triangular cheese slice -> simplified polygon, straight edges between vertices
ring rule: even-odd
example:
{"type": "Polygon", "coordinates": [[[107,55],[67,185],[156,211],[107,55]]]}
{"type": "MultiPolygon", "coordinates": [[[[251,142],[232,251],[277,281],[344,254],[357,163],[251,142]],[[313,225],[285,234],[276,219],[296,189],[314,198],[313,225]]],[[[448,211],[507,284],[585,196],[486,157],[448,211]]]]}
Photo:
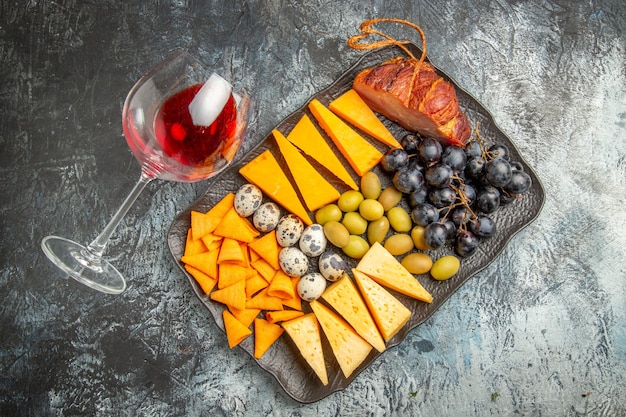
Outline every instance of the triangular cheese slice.
{"type": "Polygon", "coordinates": [[[350,324],[361,337],[362,337],[377,350],[382,353],[385,350],[386,346],[370,313],[366,305],[350,277],[346,273],[338,281],[330,285],[322,294],[322,298],[350,324]]]}
{"type": "Polygon", "coordinates": [[[271,323],[261,318],[256,318],[254,321],[255,326],[254,327],[255,338],[254,349],[254,357],[259,360],[263,355],[282,334],[284,330],[280,325],[271,323]]]}
{"type": "Polygon", "coordinates": [[[329,103],[329,109],[346,121],[383,143],[393,148],[401,148],[401,144],[399,143],[374,112],[359,95],[354,89],[351,89],[329,103]]]}
{"type": "Polygon", "coordinates": [[[309,108],[312,113],[320,125],[340,151],[358,175],[362,176],[376,166],[382,158],[383,154],[327,108],[315,98],[309,104],[309,108]]]}
{"type": "Polygon", "coordinates": [[[385,341],[389,341],[407,322],[411,315],[411,311],[396,298],[394,297],[380,285],[366,275],[356,270],[353,270],[354,277],[369,309],[385,341]]]}
{"type": "Polygon", "coordinates": [[[266,150],[251,161],[238,170],[245,179],[259,187],[265,194],[287,210],[300,218],[305,224],[310,225],[312,221],[284,172],[270,151],[266,150]]]}
{"type": "Polygon", "coordinates": [[[292,143],[287,140],[278,130],[273,130],[274,137],[294,179],[309,211],[313,211],[339,199],[340,193],[314,168],[292,143]]]}
{"type": "Polygon", "coordinates": [[[357,264],[356,269],[366,274],[380,284],[386,287],[408,296],[428,303],[432,302],[433,297],[420,283],[404,266],[379,243],[375,242],[357,264]]]}
{"type": "Polygon", "coordinates": [[[305,113],[287,136],[287,139],[306,154],[315,160],[331,172],[335,176],[351,188],[355,190],[359,189],[357,184],[329,145],[317,129],[309,117],[305,113]]]}
{"type": "Polygon", "coordinates": [[[314,313],[310,313],[283,323],[282,326],[293,341],[303,357],[319,378],[323,385],[328,385],[328,378],[321,341],[321,336],[318,322],[314,313]]]}
{"type": "Polygon", "coordinates": [[[354,371],[366,358],[372,349],[372,346],[359,336],[351,326],[335,313],[317,301],[312,301],[310,305],[318,320],[330,344],[336,358],[345,377],[349,378],[354,371]]]}

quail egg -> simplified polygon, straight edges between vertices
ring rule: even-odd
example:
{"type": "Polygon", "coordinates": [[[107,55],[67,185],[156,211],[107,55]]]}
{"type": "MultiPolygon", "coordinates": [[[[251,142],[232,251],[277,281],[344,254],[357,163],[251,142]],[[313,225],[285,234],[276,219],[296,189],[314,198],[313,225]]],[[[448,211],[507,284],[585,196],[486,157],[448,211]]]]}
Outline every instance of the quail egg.
{"type": "Polygon", "coordinates": [[[295,246],[290,246],[282,249],[279,253],[279,264],[282,270],[288,275],[294,277],[299,277],[303,275],[307,272],[309,265],[309,260],[307,256],[295,246]]]}
{"type": "Polygon", "coordinates": [[[261,232],[268,232],[274,229],[277,225],[279,221],[280,217],[280,209],[278,205],[272,202],[268,202],[263,204],[254,212],[253,221],[255,228],[261,232]]]}
{"type": "Polygon", "coordinates": [[[343,258],[338,254],[333,252],[328,251],[323,253],[320,257],[318,262],[320,273],[329,281],[336,281],[343,276],[344,273],[348,268],[347,264],[343,258]]]}
{"type": "Polygon", "coordinates": [[[234,207],[236,211],[240,216],[247,217],[253,214],[258,209],[262,202],[263,196],[262,192],[259,188],[252,184],[245,184],[240,187],[236,193],[234,201],[234,207]]]}
{"type": "Polygon", "coordinates": [[[327,239],[324,233],[323,227],[319,224],[313,224],[305,228],[299,240],[299,244],[300,250],[308,256],[313,257],[321,255],[326,248],[327,243],[327,239]]]}
{"type": "Polygon", "coordinates": [[[304,226],[301,220],[296,216],[292,214],[287,214],[280,219],[276,227],[276,237],[278,244],[282,247],[287,247],[295,245],[299,240],[304,229],[304,226]]]}
{"type": "Polygon", "coordinates": [[[302,276],[298,282],[297,286],[297,290],[298,294],[303,300],[308,301],[313,301],[320,297],[325,290],[327,281],[320,273],[314,272],[302,276]]]}

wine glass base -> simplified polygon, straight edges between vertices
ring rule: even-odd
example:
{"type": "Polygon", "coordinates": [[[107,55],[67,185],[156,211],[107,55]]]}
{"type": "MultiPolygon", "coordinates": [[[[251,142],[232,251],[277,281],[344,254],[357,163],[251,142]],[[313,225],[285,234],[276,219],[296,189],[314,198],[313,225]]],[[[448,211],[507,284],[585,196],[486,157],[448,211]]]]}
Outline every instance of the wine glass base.
{"type": "Polygon", "coordinates": [[[43,250],[46,255],[54,264],[73,278],[81,283],[101,292],[109,294],[118,294],[122,292],[126,289],[126,283],[121,273],[111,264],[102,257],[91,252],[85,246],[68,239],[56,236],[47,236],[42,240],[41,245],[43,250]]]}

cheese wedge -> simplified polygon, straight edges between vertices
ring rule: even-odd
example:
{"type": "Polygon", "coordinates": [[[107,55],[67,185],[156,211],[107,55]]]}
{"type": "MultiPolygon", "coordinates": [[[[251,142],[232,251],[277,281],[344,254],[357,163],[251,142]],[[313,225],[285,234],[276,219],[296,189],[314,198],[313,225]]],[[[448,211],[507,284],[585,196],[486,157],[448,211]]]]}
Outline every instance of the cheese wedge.
{"type": "Polygon", "coordinates": [[[329,109],[346,121],[383,143],[393,148],[401,148],[401,145],[371,109],[354,89],[350,89],[329,104],[329,109]]]}
{"type": "Polygon", "coordinates": [[[292,143],[287,140],[278,130],[273,130],[274,137],[285,160],[309,211],[313,211],[339,199],[340,193],[314,168],[292,143]]]}
{"type": "Polygon", "coordinates": [[[329,286],[322,295],[322,298],[350,324],[359,335],[380,352],[384,351],[386,347],[384,342],[372,317],[366,305],[350,277],[345,273],[342,278],[329,286]]]}
{"type": "Polygon", "coordinates": [[[309,108],[312,113],[320,125],[353,168],[358,175],[362,176],[376,166],[382,158],[382,153],[322,104],[317,99],[313,99],[309,104],[309,108]]]}
{"type": "Polygon", "coordinates": [[[240,174],[250,182],[256,185],[269,197],[289,211],[299,217],[305,224],[310,225],[312,221],[287,177],[270,151],[266,150],[244,166],[239,170],[240,174]]]}
{"type": "Polygon", "coordinates": [[[353,270],[355,280],[376,323],[385,341],[388,342],[407,322],[411,316],[411,311],[380,285],[366,275],[357,270],[353,270]]]}
{"type": "Polygon", "coordinates": [[[309,117],[305,114],[301,118],[288,135],[287,139],[306,154],[315,160],[327,169],[336,177],[353,190],[358,190],[359,188],[357,184],[329,145],[317,129],[309,117]]]}
{"type": "Polygon", "coordinates": [[[372,346],[359,336],[353,328],[338,315],[317,301],[312,301],[310,305],[318,320],[330,344],[336,358],[345,377],[349,378],[354,371],[367,357],[372,349],[372,346]]]}
{"type": "Polygon", "coordinates": [[[325,361],[321,341],[321,336],[318,322],[314,313],[309,313],[299,317],[282,323],[282,326],[293,341],[303,357],[319,378],[323,385],[328,385],[328,379],[325,361]]]}
{"type": "Polygon", "coordinates": [[[428,303],[432,302],[433,297],[424,288],[416,278],[392,255],[379,243],[375,242],[361,259],[356,267],[357,270],[366,274],[380,284],[386,287],[408,296],[428,303]]]}

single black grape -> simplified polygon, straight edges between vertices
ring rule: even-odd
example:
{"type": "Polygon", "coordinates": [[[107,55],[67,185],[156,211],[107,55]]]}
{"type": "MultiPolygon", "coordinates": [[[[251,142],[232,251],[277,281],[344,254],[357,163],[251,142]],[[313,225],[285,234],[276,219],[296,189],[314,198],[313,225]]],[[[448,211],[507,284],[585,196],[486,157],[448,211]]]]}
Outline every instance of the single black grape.
{"type": "Polygon", "coordinates": [[[483,174],[485,166],[485,160],[480,156],[471,156],[467,161],[465,171],[466,175],[471,178],[478,178],[483,174]]]}
{"type": "Polygon", "coordinates": [[[486,214],[492,213],[499,207],[500,203],[500,193],[498,189],[492,186],[483,187],[478,191],[475,204],[477,209],[482,212],[486,214]]]}
{"type": "Polygon", "coordinates": [[[453,176],[453,170],[449,166],[445,164],[440,162],[427,168],[424,175],[426,182],[429,186],[438,188],[447,187],[450,185],[452,174],[453,176]]]}
{"type": "Polygon", "coordinates": [[[455,202],[457,198],[457,194],[454,190],[449,187],[439,188],[432,189],[429,193],[429,199],[434,206],[438,208],[442,208],[450,205],[455,202]]]}
{"type": "Polygon", "coordinates": [[[472,232],[465,230],[461,230],[458,235],[455,248],[458,255],[465,257],[470,255],[475,252],[479,245],[479,239],[472,232]]]}
{"type": "Polygon", "coordinates": [[[446,242],[448,237],[448,233],[446,228],[443,224],[438,222],[428,224],[425,228],[424,235],[424,242],[432,249],[437,249],[443,246],[446,242]]]}
{"type": "Polygon", "coordinates": [[[452,240],[456,237],[458,230],[457,226],[456,226],[452,220],[448,219],[445,220],[445,221],[440,224],[443,224],[446,229],[447,233],[447,238],[448,240],[452,240]]]}
{"type": "Polygon", "coordinates": [[[487,216],[483,215],[478,215],[478,217],[471,222],[469,227],[472,232],[477,236],[483,238],[487,238],[493,236],[496,232],[497,227],[495,221],[491,218],[487,216]]]}
{"type": "Polygon", "coordinates": [[[511,179],[512,174],[512,170],[509,162],[505,159],[501,158],[497,158],[488,162],[485,167],[485,177],[489,183],[495,187],[503,187],[507,185],[511,179]]]}
{"type": "Polygon", "coordinates": [[[424,138],[420,143],[418,147],[418,154],[421,160],[427,164],[431,164],[439,161],[441,157],[443,151],[442,146],[440,142],[433,138],[424,138]]]}
{"type": "Polygon", "coordinates": [[[429,193],[427,188],[423,187],[418,190],[414,191],[409,194],[408,193],[408,198],[409,206],[412,208],[416,206],[424,203],[427,202],[429,193]]]}
{"type": "Polygon", "coordinates": [[[409,155],[413,155],[418,153],[418,148],[420,141],[420,137],[415,134],[407,134],[401,139],[400,143],[402,147],[409,155]]]}
{"type": "Polygon", "coordinates": [[[422,226],[426,226],[431,223],[436,222],[439,218],[439,214],[436,208],[432,204],[426,203],[422,203],[414,207],[411,212],[411,217],[413,221],[416,225],[422,226]]]}
{"type": "Polygon", "coordinates": [[[465,206],[459,206],[454,208],[450,214],[450,218],[454,224],[458,227],[465,225],[470,221],[470,213],[465,206]]]}
{"type": "Polygon", "coordinates": [[[524,171],[523,165],[520,162],[516,161],[510,161],[510,163],[512,171],[524,171]]]}
{"type": "Polygon", "coordinates": [[[467,156],[465,152],[462,148],[455,146],[448,146],[444,151],[442,155],[441,162],[447,165],[455,172],[462,172],[465,168],[467,161],[467,156]]]}
{"type": "Polygon", "coordinates": [[[472,157],[482,157],[482,150],[479,142],[475,140],[472,140],[466,144],[465,151],[466,154],[468,159],[472,157]]]}
{"type": "Polygon", "coordinates": [[[475,200],[477,195],[475,187],[473,185],[466,183],[464,183],[460,185],[460,192],[467,198],[468,202],[469,205],[473,204],[475,200]]]}
{"type": "Polygon", "coordinates": [[[511,179],[507,185],[505,186],[505,190],[513,194],[521,194],[525,193],[529,189],[532,184],[532,181],[529,175],[525,172],[517,170],[514,170],[511,175],[511,179]]]}
{"type": "Polygon", "coordinates": [[[488,150],[488,151],[492,157],[492,158],[496,159],[500,158],[504,159],[508,161],[510,158],[510,152],[507,146],[502,144],[493,144],[488,150]]]}
{"type": "Polygon", "coordinates": [[[410,168],[399,169],[394,175],[392,180],[393,184],[399,191],[403,193],[408,194],[423,188],[424,184],[424,178],[420,170],[414,169],[410,168]]]}
{"type": "Polygon", "coordinates": [[[385,152],[381,160],[381,164],[384,170],[388,172],[394,172],[405,166],[409,165],[409,157],[407,153],[404,149],[396,148],[391,148],[385,152]]]}

